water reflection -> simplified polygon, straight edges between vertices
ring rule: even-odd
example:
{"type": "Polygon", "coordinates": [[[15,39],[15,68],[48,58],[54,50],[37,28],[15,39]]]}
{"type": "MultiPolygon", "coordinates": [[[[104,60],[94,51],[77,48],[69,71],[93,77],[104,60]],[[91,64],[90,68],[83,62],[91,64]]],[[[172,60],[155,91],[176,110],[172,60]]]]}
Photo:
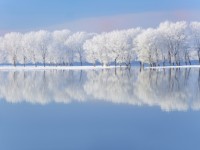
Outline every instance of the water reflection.
{"type": "Polygon", "coordinates": [[[186,111],[190,109],[195,110],[200,110],[200,69],[178,69],[156,70],[145,70],[133,69],[129,70],[123,69],[105,69],[107,70],[75,71],[53,71],[19,72],[0,72],[0,97],[1,99],[11,103],[15,103],[26,102],[34,104],[42,104],[42,105],[54,102],[57,103],[69,103],[75,101],[81,102],[90,101],[105,101],[120,104],[126,104],[142,106],[144,105],[151,106],[158,106],[165,111],[186,111]]]}

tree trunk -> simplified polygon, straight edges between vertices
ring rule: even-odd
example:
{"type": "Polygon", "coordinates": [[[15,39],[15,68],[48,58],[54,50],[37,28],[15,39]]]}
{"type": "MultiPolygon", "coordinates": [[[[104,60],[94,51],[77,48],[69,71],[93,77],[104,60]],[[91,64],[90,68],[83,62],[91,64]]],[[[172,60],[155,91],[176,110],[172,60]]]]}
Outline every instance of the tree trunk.
{"type": "Polygon", "coordinates": [[[115,68],[117,64],[117,58],[115,58],[115,68]]]}
{"type": "Polygon", "coordinates": [[[24,68],[25,66],[25,62],[26,58],[24,56],[24,68]]]}
{"type": "Polygon", "coordinates": [[[80,61],[81,67],[82,65],[82,57],[79,53],[80,61]]]}
{"type": "Polygon", "coordinates": [[[188,55],[188,59],[190,66],[191,64],[190,57],[188,55]]]}
{"type": "Polygon", "coordinates": [[[34,61],[35,67],[37,67],[35,55],[34,57],[34,61]]]}
{"type": "Polygon", "coordinates": [[[185,52],[185,63],[187,66],[187,54],[185,52]]]}
{"type": "Polygon", "coordinates": [[[200,47],[198,51],[199,64],[200,64],[200,47]]]}
{"type": "Polygon", "coordinates": [[[171,58],[171,54],[168,50],[168,57],[170,66],[172,63],[171,58]]]}
{"type": "Polygon", "coordinates": [[[140,61],[139,60],[140,68],[142,67],[142,62],[140,61]]]}
{"type": "Polygon", "coordinates": [[[14,58],[14,67],[16,67],[16,60],[14,58]]]}
{"type": "Polygon", "coordinates": [[[165,62],[163,62],[163,66],[165,66],[165,62]]]}
{"type": "Polygon", "coordinates": [[[45,57],[43,57],[43,64],[45,68],[45,57]]]}
{"type": "Polygon", "coordinates": [[[16,56],[13,56],[13,64],[16,68],[16,56]]]}

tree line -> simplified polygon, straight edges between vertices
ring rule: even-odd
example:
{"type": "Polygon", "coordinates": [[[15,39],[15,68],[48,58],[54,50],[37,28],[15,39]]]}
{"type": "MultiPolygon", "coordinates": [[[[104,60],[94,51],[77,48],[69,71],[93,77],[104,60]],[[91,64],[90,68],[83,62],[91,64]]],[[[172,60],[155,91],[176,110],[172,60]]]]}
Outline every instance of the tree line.
{"type": "Polygon", "coordinates": [[[125,65],[129,66],[133,61],[139,61],[141,65],[148,64],[151,66],[166,65],[166,64],[173,65],[179,65],[182,63],[191,64],[191,60],[198,60],[200,64],[200,22],[194,22],[188,23],[184,21],[174,22],[164,21],[156,28],[151,28],[145,29],[139,28],[135,28],[124,30],[116,30],[109,32],[104,32],[99,34],[95,33],[79,32],[74,33],[69,30],[59,30],[51,32],[43,30],[25,33],[14,32],[8,33],[0,37],[0,64],[12,64],[15,66],[19,64],[24,65],[31,64],[37,66],[38,64],[49,65],[73,65],[79,62],[81,66],[84,63],[89,63],[95,66],[98,62],[104,66],[112,64],[119,65],[125,65]]]}

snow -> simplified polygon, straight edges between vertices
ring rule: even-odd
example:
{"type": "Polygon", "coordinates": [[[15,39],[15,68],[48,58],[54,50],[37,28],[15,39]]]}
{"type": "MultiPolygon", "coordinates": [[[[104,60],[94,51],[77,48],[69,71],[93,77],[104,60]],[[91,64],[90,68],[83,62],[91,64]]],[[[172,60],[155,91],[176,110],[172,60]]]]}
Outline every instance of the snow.
{"type": "Polygon", "coordinates": [[[184,65],[182,66],[163,66],[149,67],[145,67],[145,69],[165,69],[178,68],[200,68],[200,65],[184,65]]]}
{"type": "Polygon", "coordinates": [[[42,66],[36,66],[38,67],[32,66],[15,66],[17,67],[11,66],[0,66],[0,71],[18,70],[88,70],[103,69],[111,69],[116,67],[117,68],[121,67],[119,66],[44,66],[46,67],[42,66]]]}

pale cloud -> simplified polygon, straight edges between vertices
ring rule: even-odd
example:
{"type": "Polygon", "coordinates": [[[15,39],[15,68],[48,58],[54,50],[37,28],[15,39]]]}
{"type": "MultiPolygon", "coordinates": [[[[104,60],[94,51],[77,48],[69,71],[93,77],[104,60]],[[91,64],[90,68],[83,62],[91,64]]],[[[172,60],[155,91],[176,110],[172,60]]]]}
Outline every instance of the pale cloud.
{"type": "Polygon", "coordinates": [[[31,31],[35,31],[43,29],[48,30],[69,29],[73,31],[77,31],[100,32],[105,32],[118,29],[124,29],[138,27],[148,28],[149,27],[157,27],[160,23],[161,22],[168,20],[169,21],[182,21],[182,20],[190,22],[191,21],[200,21],[200,11],[194,10],[193,11],[189,10],[180,10],[176,11],[155,12],[135,13],[125,14],[110,16],[102,16],[90,18],[84,18],[66,22],[49,26],[31,28],[27,29],[14,29],[6,30],[0,29],[0,35],[2,35],[8,32],[22,32],[22,33],[31,31]]]}
{"type": "Polygon", "coordinates": [[[49,29],[53,30],[54,29],[68,28],[74,31],[84,30],[90,32],[97,32],[110,31],[116,29],[123,29],[135,27],[139,27],[138,26],[146,28],[149,27],[154,27],[158,26],[160,22],[167,20],[172,21],[178,21],[182,20],[189,21],[200,21],[200,16],[197,14],[200,14],[200,11],[189,11],[181,10],[183,11],[178,10],[180,11],[162,12],[151,12],[139,13],[127,14],[112,16],[106,16],[91,18],[86,18],[64,23],[59,25],[55,25],[48,28],[49,29]]]}

